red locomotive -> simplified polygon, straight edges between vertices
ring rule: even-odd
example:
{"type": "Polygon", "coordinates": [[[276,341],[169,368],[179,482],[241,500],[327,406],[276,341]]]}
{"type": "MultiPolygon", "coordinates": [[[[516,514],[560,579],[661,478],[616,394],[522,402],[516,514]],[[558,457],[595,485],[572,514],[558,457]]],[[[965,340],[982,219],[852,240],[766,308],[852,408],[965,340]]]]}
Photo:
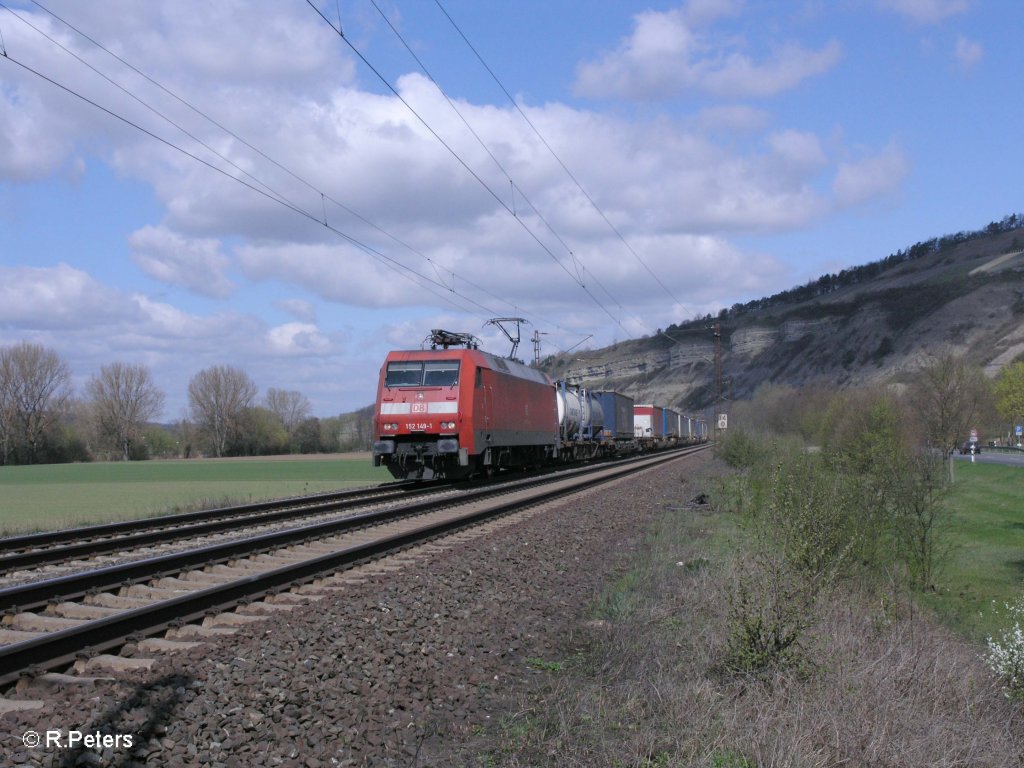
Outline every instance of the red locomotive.
{"type": "Polygon", "coordinates": [[[543,373],[518,362],[480,351],[471,336],[434,330],[431,336],[433,350],[389,352],[380,374],[375,419],[374,466],[386,465],[396,478],[431,479],[437,477],[454,479],[501,469],[544,464],[558,455],[559,425],[553,382],[543,373]],[[449,347],[466,345],[458,350],[449,347]]]}
{"type": "Polygon", "coordinates": [[[521,468],[639,452],[708,440],[705,423],[659,406],[633,404],[632,398],[616,392],[596,392],[554,384],[545,374],[518,361],[480,351],[474,336],[434,329],[431,333],[431,350],[389,352],[380,374],[376,404],[373,465],[386,466],[395,478],[427,480],[437,478],[458,479],[508,468],[521,468]]]}

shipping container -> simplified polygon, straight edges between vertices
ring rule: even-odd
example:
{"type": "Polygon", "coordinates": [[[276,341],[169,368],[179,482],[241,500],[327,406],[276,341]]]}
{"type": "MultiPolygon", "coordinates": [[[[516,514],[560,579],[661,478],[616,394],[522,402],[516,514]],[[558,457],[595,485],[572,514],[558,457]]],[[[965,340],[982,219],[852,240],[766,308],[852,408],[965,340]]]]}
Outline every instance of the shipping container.
{"type": "Polygon", "coordinates": [[[634,433],[637,438],[658,438],[664,436],[664,416],[662,407],[650,404],[634,405],[634,433]]]}
{"type": "Polygon", "coordinates": [[[602,439],[607,440],[630,440],[635,436],[634,429],[634,404],[633,399],[625,395],[612,391],[603,392],[599,391],[592,393],[601,404],[604,420],[602,439]]]}

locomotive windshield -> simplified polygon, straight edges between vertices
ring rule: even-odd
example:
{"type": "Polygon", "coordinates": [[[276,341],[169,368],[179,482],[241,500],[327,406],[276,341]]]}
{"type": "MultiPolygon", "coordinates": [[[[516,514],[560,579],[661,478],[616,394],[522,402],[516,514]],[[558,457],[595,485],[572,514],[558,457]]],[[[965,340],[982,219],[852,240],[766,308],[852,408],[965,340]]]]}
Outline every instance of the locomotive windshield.
{"type": "Polygon", "coordinates": [[[392,362],[388,364],[385,376],[385,387],[454,386],[458,382],[459,360],[423,361],[392,362]]]}
{"type": "Polygon", "coordinates": [[[432,361],[424,363],[424,386],[453,386],[458,382],[459,366],[459,361],[432,361]]]}

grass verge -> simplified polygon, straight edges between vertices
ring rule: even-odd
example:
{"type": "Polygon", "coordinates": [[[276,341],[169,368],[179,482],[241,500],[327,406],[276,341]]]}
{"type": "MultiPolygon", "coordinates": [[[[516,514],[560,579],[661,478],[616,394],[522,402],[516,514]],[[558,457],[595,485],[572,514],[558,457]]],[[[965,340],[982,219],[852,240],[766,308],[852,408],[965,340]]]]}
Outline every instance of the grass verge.
{"type": "Polygon", "coordinates": [[[373,467],[368,457],[362,455],[192,460],[17,466],[0,466],[0,535],[45,530],[164,514],[184,510],[298,495],[385,482],[391,478],[385,470],[373,467]]]}
{"type": "Polygon", "coordinates": [[[1005,603],[1018,600],[1024,593],[1024,480],[1024,469],[996,464],[959,462],[956,468],[957,480],[945,502],[951,514],[950,539],[952,547],[938,581],[940,586],[936,591],[922,596],[923,604],[934,610],[946,623],[978,642],[1002,629],[1003,618],[992,611],[994,602],[1001,610],[1005,603]]]}

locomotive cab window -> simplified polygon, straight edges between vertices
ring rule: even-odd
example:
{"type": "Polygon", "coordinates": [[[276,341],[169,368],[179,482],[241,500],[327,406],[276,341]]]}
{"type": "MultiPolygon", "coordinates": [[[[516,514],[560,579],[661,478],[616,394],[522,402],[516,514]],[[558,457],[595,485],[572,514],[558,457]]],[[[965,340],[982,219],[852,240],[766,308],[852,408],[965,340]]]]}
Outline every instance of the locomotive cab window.
{"type": "Polygon", "coordinates": [[[431,361],[425,363],[423,385],[426,386],[453,386],[458,383],[459,369],[459,361],[431,361]]]}
{"type": "Polygon", "coordinates": [[[385,379],[385,387],[421,386],[423,371],[423,362],[392,362],[388,364],[385,379]]]}
{"type": "Polygon", "coordinates": [[[459,361],[438,361],[392,362],[388,364],[385,376],[385,386],[390,388],[395,387],[416,387],[427,386],[432,387],[453,386],[458,383],[459,367],[459,361]]]}

